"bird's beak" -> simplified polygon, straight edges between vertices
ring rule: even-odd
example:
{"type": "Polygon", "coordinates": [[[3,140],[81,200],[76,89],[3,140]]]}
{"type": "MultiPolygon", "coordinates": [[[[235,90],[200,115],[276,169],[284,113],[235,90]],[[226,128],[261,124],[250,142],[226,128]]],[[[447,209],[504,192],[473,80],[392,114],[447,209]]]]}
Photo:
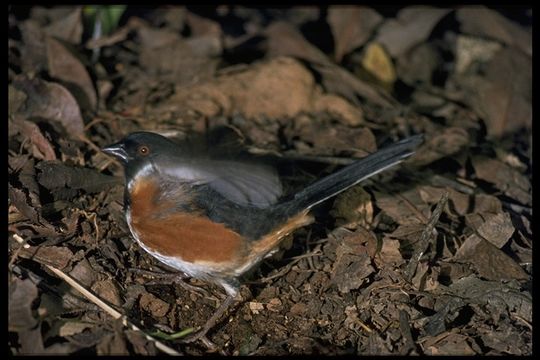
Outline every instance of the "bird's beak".
{"type": "Polygon", "coordinates": [[[104,153],[108,154],[115,157],[116,158],[125,163],[127,163],[128,159],[128,155],[124,146],[122,142],[118,143],[112,144],[101,149],[104,153]]]}

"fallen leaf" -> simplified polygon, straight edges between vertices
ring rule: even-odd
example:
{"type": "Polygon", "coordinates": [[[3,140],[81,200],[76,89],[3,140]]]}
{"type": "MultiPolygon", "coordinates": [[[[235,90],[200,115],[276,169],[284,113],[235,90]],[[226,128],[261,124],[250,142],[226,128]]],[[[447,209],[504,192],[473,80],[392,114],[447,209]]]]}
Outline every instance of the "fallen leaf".
{"type": "Polygon", "coordinates": [[[401,254],[400,249],[400,241],[388,238],[384,238],[382,242],[382,247],[379,253],[379,256],[381,260],[381,266],[387,266],[389,265],[394,266],[398,266],[404,263],[404,260],[401,254]]]}
{"type": "Polygon", "coordinates": [[[418,45],[396,59],[396,71],[400,79],[410,86],[412,86],[418,89],[418,83],[428,84],[432,84],[433,82],[434,73],[443,66],[443,60],[439,50],[431,43],[427,42],[418,45]]]}
{"type": "Polygon", "coordinates": [[[20,77],[13,82],[13,86],[26,94],[27,98],[21,115],[27,118],[41,118],[62,124],[69,135],[74,136],[78,136],[84,134],[84,124],[79,107],[73,95],[60,84],[45,81],[37,79],[31,79],[24,77],[20,77]]]}
{"type": "Polygon", "coordinates": [[[66,268],[70,263],[74,254],[66,247],[54,246],[32,246],[28,248],[24,248],[20,251],[19,256],[25,258],[32,259],[40,263],[52,266],[60,270],[66,268]]]}
{"type": "Polygon", "coordinates": [[[386,49],[392,57],[397,57],[403,54],[416,45],[424,41],[428,38],[436,24],[447,14],[452,10],[432,7],[410,6],[399,11],[395,19],[389,19],[384,22],[379,29],[375,41],[384,45],[386,49]]]}
{"type": "Polygon", "coordinates": [[[491,213],[479,213],[471,214],[466,217],[466,221],[467,225],[474,229],[481,237],[487,240],[500,249],[506,244],[513,234],[515,230],[509,214],[505,212],[495,214],[491,213]]]}
{"type": "Polygon", "coordinates": [[[331,28],[333,34],[335,46],[334,54],[336,63],[341,62],[343,56],[349,53],[353,50],[365,44],[370,37],[377,26],[383,19],[381,15],[371,8],[360,6],[345,6],[339,5],[337,6],[330,6],[328,10],[327,20],[331,28]]]}
{"type": "Polygon", "coordinates": [[[527,31],[520,25],[506,18],[494,10],[483,6],[467,6],[456,9],[456,18],[461,24],[460,29],[462,32],[473,35],[490,38],[500,41],[508,45],[517,47],[527,55],[532,56],[532,38],[531,33],[527,31]]]}
{"type": "Polygon", "coordinates": [[[323,85],[328,92],[334,93],[342,96],[354,104],[360,105],[356,96],[358,96],[383,107],[392,107],[392,102],[372,87],[349,72],[331,62],[319,49],[307,42],[301,34],[288,23],[278,21],[273,23],[265,29],[264,33],[267,39],[267,56],[275,57],[278,56],[292,56],[310,62],[312,67],[322,76],[323,85]]]}
{"type": "Polygon", "coordinates": [[[80,44],[83,32],[83,27],[81,15],[82,13],[82,6],[70,7],[72,6],[63,8],[68,11],[68,14],[63,14],[62,16],[55,19],[48,25],[44,29],[48,35],[67,41],[73,44],[80,44]]]}
{"type": "Polygon", "coordinates": [[[355,186],[338,195],[335,200],[330,215],[336,219],[336,226],[343,226],[350,229],[353,229],[359,226],[366,228],[373,222],[373,206],[370,194],[364,190],[362,186],[355,186]]]}
{"type": "Polygon", "coordinates": [[[32,156],[41,160],[56,160],[56,156],[53,147],[47,139],[42,133],[38,125],[30,121],[23,119],[21,116],[15,115],[12,121],[9,122],[11,128],[14,132],[19,133],[25,138],[30,140],[32,145],[32,156]]]}
{"type": "Polygon", "coordinates": [[[452,78],[464,90],[463,100],[484,120],[489,138],[499,138],[506,134],[513,133],[521,129],[530,129],[532,125],[532,62],[531,58],[510,48],[498,51],[486,66],[485,75],[466,74],[452,78]]]}
{"type": "Polygon", "coordinates": [[[456,71],[458,74],[465,73],[471,64],[479,62],[485,63],[491,60],[493,57],[502,47],[498,42],[491,41],[475,37],[461,35],[457,37],[456,48],[456,71]]]}
{"type": "Polygon", "coordinates": [[[31,279],[21,280],[17,278],[13,278],[9,283],[8,320],[8,325],[9,331],[13,331],[17,332],[34,328],[38,323],[37,317],[32,308],[32,305],[38,295],[38,289],[31,279]]]}
{"type": "Polygon", "coordinates": [[[153,317],[160,318],[165,316],[168,312],[171,306],[166,302],[158,298],[150,293],[144,293],[139,300],[139,304],[142,309],[150,313],[153,317]]]}
{"type": "Polygon", "coordinates": [[[345,232],[347,231],[334,232],[332,236],[334,240],[341,239],[336,250],[336,259],[333,266],[331,277],[331,282],[336,285],[341,293],[349,293],[350,291],[358,288],[369,281],[369,275],[376,271],[371,264],[371,256],[368,254],[366,245],[370,242],[369,237],[374,235],[360,229],[354,232],[345,232]]]}
{"type": "Polygon", "coordinates": [[[59,330],[58,335],[62,337],[78,334],[84,331],[84,330],[92,327],[96,325],[93,324],[79,321],[68,321],[61,325],[61,326],[59,330]]]}
{"type": "Polygon", "coordinates": [[[115,177],[102,174],[93,169],[74,167],[66,165],[57,161],[41,162],[36,167],[40,172],[38,175],[38,180],[41,185],[54,192],[62,189],[79,190],[83,190],[90,193],[97,192],[104,190],[121,183],[121,179],[115,177]]]}
{"type": "Polygon", "coordinates": [[[92,81],[85,67],[80,61],[72,52],[73,50],[67,45],[52,37],[47,37],[46,40],[48,64],[49,72],[51,76],[63,83],[65,87],[69,89],[78,102],[81,108],[95,111],[97,104],[97,95],[92,81]]]}
{"type": "Polygon", "coordinates": [[[28,205],[26,194],[22,190],[15,188],[8,183],[8,197],[11,204],[15,206],[19,212],[29,219],[34,223],[38,222],[39,218],[39,214],[37,210],[32,206],[28,205]]]}
{"type": "Polygon", "coordinates": [[[362,67],[369,72],[369,73],[386,86],[391,87],[396,80],[396,73],[391,58],[386,53],[383,47],[375,42],[371,42],[366,48],[362,58],[362,67]]]}
{"type": "Polygon", "coordinates": [[[93,284],[91,290],[95,292],[100,298],[106,301],[110,304],[117,306],[121,306],[123,303],[118,285],[111,279],[106,279],[104,280],[98,281],[93,284]]]}
{"type": "Polygon", "coordinates": [[[384,192],[374,191],[376,205],[399,224],[405,225],[422,224],[430,217],[430,208],[422,199],[419,193],[416,189],[411,189],[403,192],[398,196],[384,192]],[[418,212],[420,212],[424,217],[419,216],[418,212]]]}
{"type": "Polygon", "coordinates": [[[469,146],[470,142],[469,134],[466,129],[455,127],[445,127],[438,133],[434,134],[428,138],[426,140],[422,147],[422,151],[418,151],[415,155],[413,160],[416,165],[425,165],[446,157],[450,155],[455,155],[469,146]]]}
{"type": "Polygon", "coordinates": [[[23,73],[32,74],[36,74],[47,70],[47,54],[45,42],[45,38],[46,34],[38,23],[38,22],[32,19],[28,19],[21,24],[21,36],[23,41],[23,45],[21,49],[21,65],[23,73]]]}
{"type": "Polygon", "coordinates": [[[500,190],[513,199],[525,205],[530,205],[532,201],[531,188],[531,184],[527,176],[499,160],[486,157],[486,156],[479,155],[472,157],[472,164],[476,173],[477,178],[493,184],[500,190]]]}
{"type": "Polygon", "coordinates": [[[514,260],[488,241],[481,238],[474,234],[467,238],[457,251],[454,257],[457,260],[470,262],[474,267],[480,276],[489,280],[509,280],[514,279],[523,280],[529,277],[527,274],[514,260]]]}

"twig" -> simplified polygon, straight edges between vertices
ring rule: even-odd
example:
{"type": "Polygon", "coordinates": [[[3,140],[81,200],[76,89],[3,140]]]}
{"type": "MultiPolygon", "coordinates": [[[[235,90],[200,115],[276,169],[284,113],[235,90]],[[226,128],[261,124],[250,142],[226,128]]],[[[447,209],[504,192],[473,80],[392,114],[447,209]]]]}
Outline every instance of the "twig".
{"type": "MultiPolygon", "coordinates": [[[[78,291],[89,300],[98,306],[110,315],[116,320],[122,318],[122,325],[129,327],[133,330],[141,332],[147,340],[154,342],[156,347],[157,348],[170,355],[181,355],[179,352],[171,348],[147,334],[138,327],[130,322],[125,315],[123,315],[80,284],[77,280],[58,269],[46,264],[43,265],[78,291]]],[[[20,243],[24,245],[25,240],[17,234],[12,237],[20,243]]]]}
{"type": "Polygon", "coordinates": [[[445,192],[441,198],[438,203],[425,228],[424,228],[420,237],[419,243],[417,248],[413,254],[405,272],[406,279],[409,283],[411,281],[416,270],[419,262],[424,253],[427,249],[429,245],[429,240],[432,235],[434,229],[444,208],[444,207],[448,200],[448,192],[445,192]]]}

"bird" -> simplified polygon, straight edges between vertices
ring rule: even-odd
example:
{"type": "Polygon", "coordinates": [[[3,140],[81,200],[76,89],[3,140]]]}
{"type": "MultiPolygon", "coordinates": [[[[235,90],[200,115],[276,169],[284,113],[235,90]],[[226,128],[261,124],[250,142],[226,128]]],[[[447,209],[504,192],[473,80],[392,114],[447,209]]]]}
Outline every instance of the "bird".
{"type": "Polygon", "coordinates": [[[239,292],[242,275],[253,269],[263,260],[277,251],[281,240],[297,229],[314,223],[313,207],[376,174],[396,165],[412,155],[423,141],[423,134],[414,135],[396,142],[350,164],[327,176],[315,181],[296,193],[284,197],[282,185],[276,170],[265,164],[235,159],[225,159],[205,154],[195,154],[169,138],[153,132],[139,131],[127,135],[118,142],[104,147],[102,151],[118,160],[123,165],[125,177],[124,196],[125,217],[131,234],[139,246],[159,261],[190,277],[221,285],[227,297],[192,339],[203,339],[233,303],[239,292]]]}

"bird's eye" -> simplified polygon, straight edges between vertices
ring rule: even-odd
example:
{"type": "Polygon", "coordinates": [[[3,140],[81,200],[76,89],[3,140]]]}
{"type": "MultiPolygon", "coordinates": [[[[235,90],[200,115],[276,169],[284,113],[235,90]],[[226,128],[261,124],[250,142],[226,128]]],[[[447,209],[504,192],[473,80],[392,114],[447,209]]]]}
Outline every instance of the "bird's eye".
{"type": "Polygon", "coordinates": [[[144,145],[141,145],[138,149],[138,153],[141,155],[145,156],[149,154],[150,151],[148,147],[144,145]]]}

